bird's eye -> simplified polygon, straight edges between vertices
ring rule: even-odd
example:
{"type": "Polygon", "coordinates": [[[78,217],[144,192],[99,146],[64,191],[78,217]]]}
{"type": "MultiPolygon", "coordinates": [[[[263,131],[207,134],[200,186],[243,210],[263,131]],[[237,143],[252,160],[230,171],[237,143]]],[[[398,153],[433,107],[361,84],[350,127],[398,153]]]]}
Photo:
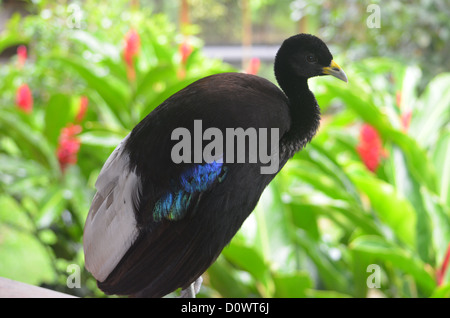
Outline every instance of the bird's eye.
{"type": "Polygon", "coordinates": [[[316,63],[318,61],[316,56],[311,54],[309,55],[307,55],[306,58],[309,63],[316,63]]]}

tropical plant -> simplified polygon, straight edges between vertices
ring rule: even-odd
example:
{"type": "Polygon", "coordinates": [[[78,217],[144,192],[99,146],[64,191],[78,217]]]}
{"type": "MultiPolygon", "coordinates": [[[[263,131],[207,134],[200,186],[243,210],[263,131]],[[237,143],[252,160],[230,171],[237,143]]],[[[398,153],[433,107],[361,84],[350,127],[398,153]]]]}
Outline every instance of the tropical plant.
{"type": "Polygon", "coordinates": [[[176,35],[175,29],[163,15],[151,15],[146,11],[134,12],[114,25],[110,19],[112,14],[120,12],[120,8],[108,8],[106,4],[88,2],[84,8],[84,15],[79,28],[71,24],[66,5],[43,7],[39,15],[22,18],[16,14],[0,38],[0,47],[21,43],[18,54],[11,62],[0,67],[0,74],[4,80],[0,85],[0,189],[0,226],[1,230],[0,251],[0,275],[28,283],[48,286],[55,289],[79,295],[101,295],[92,277],[84,269],[82,238],[84,223],[95,190],[94,183],[104,162],[115,147],[143,117],[170,95],[197,79],[211,74],[234,70],[220,61],[205,58],[200,49],[201,42],[193,36],[176,35]],[[71,264],[78,265],[82,288],[68,289],[66,282],[71,264]],[[87,31],[102,26],[94,32],[87,31]]]}
{"type": "MultiPolygon", "coordinates": [[[[265,191],[255,211],[212,267],[204,274],[204,286],[200,296],[245,297],[358,297],[375,296],[398,297],[448,297],[450,292],[448,264],[450,256],[450,135],[449,131],[450,73],[441,74],[432,79],[423,91],[418,89],[421,78],[421,69],[388,59],[376,58],[344,66],[350,80],[348,85],[320,78],[309,81],[324,112],[321,127],[314,141],[292,159],[265,191]]],[[[71,20],[73,12],[67,6],[43,1],[36,14],[23,18],[14,16],[0,37],[0,49],[15,44],[22,44],[17,56],[0,68],[0,168],[0,276],[43,286],[81,296],[102,296],[91,275],[84,270],[82,243],[83,226],[95,189],[95,181],[104,162],[121,139],[147,114],[169,96],[200,77],[233,69],[219,61],[205,58],[201,51],[201,42],[197,37],[178,34],[164,15],[152,15],[144,9],[139,11],[129,10],[125,0],[112,7],[105,2],[85,1],[79,26],[71,20]],[[68,289],[67,278],[79,268],[80,288],[68,289]]],[[[256,63],[251,72],[257,72],[260,63],[256,63]]]]}

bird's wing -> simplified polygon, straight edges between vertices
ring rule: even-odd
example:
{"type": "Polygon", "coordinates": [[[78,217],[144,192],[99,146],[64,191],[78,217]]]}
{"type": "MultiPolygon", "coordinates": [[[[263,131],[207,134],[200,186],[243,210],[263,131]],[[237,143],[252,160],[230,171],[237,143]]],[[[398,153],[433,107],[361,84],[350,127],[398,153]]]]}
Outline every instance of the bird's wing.
{"type": "MultiPolygon", "coordinates": [[[[136,220],[136,211],[143,197],[141,193],[142,183],[139,176],[129,166],[129,153],[123,148],[129,137],[128,135],[113,152],[106,162],[100,173],[96,183],[97,192],[94,197],[84,229],[84,246],[86,267],[98,281],[104,281],[113,270],[128,250],[136,240],[139,234],[139,227],[136,220]]],[[[221,181],[225,177],[226,169],[221,160],[210,163],[192,165],[184,169],[177,179],[170,180],[171,187],[162,194],[155,203],[152,211],[146,211],[152,216],[153,222],[158,222],[164,219],[172,221],[180,220],[191,210],[195,209],[202,192],[206,191],[217,181],[221,181]]]]}
{"type": "Polygon", "coordinates": [[[94,197],[85,225],[83,238],[85,257],[85,266],[94,276],[98,281],[103,281],[115,267],[120,260],[135,240],[138,235],[132,202],[139,194],[139,184],[137,175],[129,169],[129,159],[124,150],[124,144],[130,136],[127,136],[116,148],[103,166],[96,183],[97,192],[94,197]]]}

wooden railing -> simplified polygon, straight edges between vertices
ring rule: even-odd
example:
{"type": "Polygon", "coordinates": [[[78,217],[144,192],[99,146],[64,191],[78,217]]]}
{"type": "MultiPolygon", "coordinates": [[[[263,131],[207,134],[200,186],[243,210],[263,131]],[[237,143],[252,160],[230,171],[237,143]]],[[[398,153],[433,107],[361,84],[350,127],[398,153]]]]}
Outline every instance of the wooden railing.
{"type": "Polygon", "coordinates": [[[0,298],[73,298],[74,296],[54,291],[44,288],[39,287],[16,281],[1,277],[0,278],[0,298]]]}

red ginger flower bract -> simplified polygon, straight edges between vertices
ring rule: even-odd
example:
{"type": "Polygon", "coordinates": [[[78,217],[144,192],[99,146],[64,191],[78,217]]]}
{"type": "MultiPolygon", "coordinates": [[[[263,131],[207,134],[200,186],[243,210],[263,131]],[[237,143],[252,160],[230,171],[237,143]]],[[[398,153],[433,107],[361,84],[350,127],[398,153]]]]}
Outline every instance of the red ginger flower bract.
{"type": "Polygon", "coordinates": [[[187,40],[185,40],[180,44],[179,48],[179,52],[181,57],[181,63],[184,65],[186,65],[187,61],[193,50],[192,46],[191,46],[187,40]]]}
{"type": "Polygon", "coordinates": [[[81,126],[77,125],[74,125],[70,123],[66,127],[62,128],[60,136],[58,142],[57,155],[61,170],[64,172],[68,165],[72,164],[76,164],[77,160],[77,154],[80,148],[81,143],[79,139],[75,136],[80,133],[82,130],[81,126]]]}
{"type": "Polygon", "coordinates": [[[124,51],[123,56],[125,61],[127,65],[127,75],[130,80],[134,80],[136,75],[134,69],[133,58],[139,54],[140,48],[140,39],[139,35],[135,29],[130,29],[126,34],[124,38],[124,51]]]}
{"type": "Polygon", "coordinates": [[[375,172],[379,165],[382,157],[386,157],[386,153],[383,149],[381,139],[378,133],[375,128],[365,123],[361,128],[360,133],[360,142],[357,147],[357,151],[366,167],[371,171],[375,172]]]}
{"type": "Polygon", "coordinates": [[[186,66],[188,59],[191,54],[193,50],[192,46],[189,44],[188,40],[184,40],[178,47],[179,53],[181,57],[181,65],[179,69],[178,70],[177,75],[179,79],[182,79],[186,77],[186,66]]]}
{"type": "Polygon", "coordinates": [[[18,67],[21,68],[23,67],[26,61],[27,57],[27,47],[23,45],[21,45],[17,48],[18,62],[18,67]]]}
{"type": "Polygon", "coordinates": [[[259,58],[252,58],[250,61],[248,66],[245,72],[248,74],[256,75],[259,71],[260,65],[261,63],[259,58]]]}
{"type": "Polygon", "coordinates": [[[26,113],[30,114],[33,108],[33,99],[31,91],[27,84],[23,84],[17,89],[16,94],[16,105],[22,110],[26,113]]]}
{"type": "Polygon", "coordinates": [[[402,99],[402,93],[401,91],[397,91],[396,94],[396,104],[399,109],[401,109],[402,99]]]}
{"type": "Polygon", "coordinates": [[[412,116],[412,111],[411,109],[402,111],[402,92],[397,90],[396,95],[396,104],[399,110],[401,111],[400,120],[402,130],[405,134],[408,131],[410,124],[412,116]]]}
{"type": "Polygon", "coordinates": [[[449,243],[443,263],[441,267],[437,271],[437,285],[440,286],[443,284],[446,273],[450,262],[450,243],[449,243]]]}
{"type": "Polygon", "coordinates": [[[411,110],[407,110],[401,114],[400,121],[401,119],[401,124],[403,132],[407,132],[409,128],[412,116],[412,112],[411,110]]]}
{"type": "Polygon", "coordinates": [[[78,112],[74,121],[78,123],[82,121],[86,113],[88,106],[89,101],[87,97],[85,96],[81,96],[80,100],[80,104],[78,112]]]}

